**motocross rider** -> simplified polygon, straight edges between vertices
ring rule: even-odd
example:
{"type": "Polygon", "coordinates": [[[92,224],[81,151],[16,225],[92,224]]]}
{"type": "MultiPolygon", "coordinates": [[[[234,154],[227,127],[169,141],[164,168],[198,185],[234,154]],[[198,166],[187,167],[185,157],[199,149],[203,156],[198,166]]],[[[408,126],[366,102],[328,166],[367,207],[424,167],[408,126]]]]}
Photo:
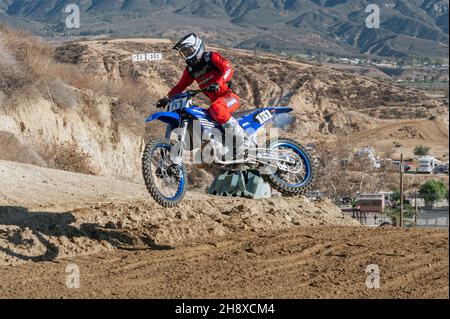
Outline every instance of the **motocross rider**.
{"type": "Polygon", "coordinates": [[[159,108],[165,107],[171,98],[180,93],[181,93],[195,81],[201,89],[206,89],[205,93],[211,101],[211,105],[208,110],[209,115],[216,121],[235,136],[238,149],[238,154],[240,149],[244,149],[249,146],[250,140],[248,136],[238,122],[232,115],[239,107],[240,98],[234,93],[230,87],[232,77],[234,73],[233,69],[229,61],[216,52],[210,51],[206,51],[203,40],[193,33],[191,33],[180,40],[173,48],[178,51],[185,60],[187,65],[181,78],[177,85],[169,92],[167,96],[158,101],[157,106],[159,108]]]}

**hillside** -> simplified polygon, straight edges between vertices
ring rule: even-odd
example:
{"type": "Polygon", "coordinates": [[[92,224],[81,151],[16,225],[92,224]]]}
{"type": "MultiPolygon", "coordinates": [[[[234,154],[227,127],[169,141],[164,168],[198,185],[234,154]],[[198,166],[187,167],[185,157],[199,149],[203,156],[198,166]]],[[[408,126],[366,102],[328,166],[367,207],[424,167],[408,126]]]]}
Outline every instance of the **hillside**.
{"type": "Polygon", "coordinates": [[[448,49],[448,0],[416,0],[412,1],[398,0],[392,2],[365,0],[255,0],[251,1],[235,0],[196,0],[192,1],[180,0],[114,0],[78,1],[0,0],[0,15],[2,22],[26,28],[38,34],[47,36],[69,31],[64,27],[65,16],[64,8],[67,4],[79,3],[82,17],[81,30],[70,30],[71,35],[79,34],[84,35],[102,34],[120,36],[180,37],[187,29],[198,32],[207,38],[210,42],[235,48],[256,49],[279,52],[304,53],[313,53],[324,52],[328,54],[347,55],[364,54],[402,58],[407,57],[446,58],[448,49]],[[380,6],[381,29],[369,29],[364,27],[366,16],[365,10],[368,5],[373,3],[380,6]]]}
{"type": "MultiPolygon", "coordinates": [[[[5,29],[1,35],[0,62],[3,66],[0,71],[0,100],[3,104],[0,113],[0,145],[3,159],[76,171],[90,174],[113,175],[131,178],[140,178],[140,159],[146,138],[161,134],[156,123],[146,127],[143,120],[155,110],[154,103],[176,83],[182,71],[182,62],[176,54],[170,50],[170,41],[155,39],[136,39],[81,42],[52,46],[5,29]],[[142,52],[162,52],[163,61],[134,63],[130,55],[142,52]]],[[[292,117],[285,119],[287,126],[282,134],[293,137],[305,144],[311,142],[332,142],[344,136],[353,141],[354,147],[369,145],[373,142],[392,145],[393,141],[411,140],[408,152],[418,144],[430,145],[443,156],[448,145],[448,108],[444,103],[423,93],[324,67],[284,60],[272,55],[255,55],[250,52],[213,47],[231,60],[236,69],[235,87],[242,100],[242,109],[274,105],[288,105],[294,108],[292,117]],[[404,135],[404,125],[426,132],[428,125],[436,126],[435,134],[404,135]],[[376,130],[390,125],[391,133],[378,136],[363,134],[369,130],[376,130]]],[[[200,105],[206,105],[206,100],[199,99],[200,105]]],[[[204,180],[201,172],[198,179],[204,180]]]]}

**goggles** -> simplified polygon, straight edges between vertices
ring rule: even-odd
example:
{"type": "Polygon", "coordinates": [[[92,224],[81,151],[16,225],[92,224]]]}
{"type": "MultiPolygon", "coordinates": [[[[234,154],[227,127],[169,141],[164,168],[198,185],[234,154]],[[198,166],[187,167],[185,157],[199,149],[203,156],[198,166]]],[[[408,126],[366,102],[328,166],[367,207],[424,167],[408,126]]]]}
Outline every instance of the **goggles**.
{"type": "Polygon", "coordinates": [[[186,46],[179,49],[178,50],[181,56],[185,59],[191,58],[196,53],[197,49],[195,46],[186,46]]]}

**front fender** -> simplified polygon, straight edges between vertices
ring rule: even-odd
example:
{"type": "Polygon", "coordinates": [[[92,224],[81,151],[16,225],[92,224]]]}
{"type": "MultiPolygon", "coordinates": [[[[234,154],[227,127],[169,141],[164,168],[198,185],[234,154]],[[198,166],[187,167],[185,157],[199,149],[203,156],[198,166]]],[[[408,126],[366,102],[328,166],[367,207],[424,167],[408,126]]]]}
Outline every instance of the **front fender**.
{"type": "Polygon", "coordinates": [[[158,120],[171,125],[178,125],[180,118],[179,114],[172,112],[158,112],[153,114],[145,120],[146,123],[153,122],[151,121],[158,120]]]}

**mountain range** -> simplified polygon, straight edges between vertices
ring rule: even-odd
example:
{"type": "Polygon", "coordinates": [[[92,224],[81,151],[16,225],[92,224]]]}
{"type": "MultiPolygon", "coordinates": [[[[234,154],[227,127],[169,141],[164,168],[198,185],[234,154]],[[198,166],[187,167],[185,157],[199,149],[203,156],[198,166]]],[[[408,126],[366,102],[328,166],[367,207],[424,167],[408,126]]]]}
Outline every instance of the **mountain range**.
{"type": "Polygon", "coordinates": [[[58,34],[85,35],[140,36],[177,38],[189,31],[197,32],[203,36],[211,43],[246,49],[279,52],[314,54],[320,53],[355,56],[362,55],[403,58],[409,57],[446,59],[448,54],[449,32],[448,20],[449,0],[231,0],[30,0],[0,0],[0,22],[27,29],[38,35],[53,36],[58,34]],[[68,30],[64,25],[67,14],[63,11],[67,5],[74,3],[79,5],[81,16],[81,29],[68,30]],[[380,13],[380,28],[368,28],[365,22],[369,13],[365,11],[371,3],[377,5],[380,13]]]}

